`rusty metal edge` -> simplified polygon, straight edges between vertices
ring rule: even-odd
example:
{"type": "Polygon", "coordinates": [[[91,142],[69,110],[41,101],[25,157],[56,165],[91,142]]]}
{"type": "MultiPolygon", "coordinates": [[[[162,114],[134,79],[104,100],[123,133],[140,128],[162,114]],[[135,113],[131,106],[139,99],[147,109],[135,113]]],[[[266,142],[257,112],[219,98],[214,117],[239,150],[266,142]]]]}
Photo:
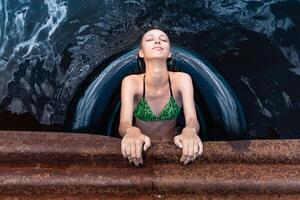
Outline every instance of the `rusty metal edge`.
{"type": "Polygon", "coordinates": [[[189,166],[179,165],[178,161],[181,155],[181,150],[171,143],[155,143],[144,156],[145,160],[145,165],[139,169],[131,166],[122,158],[120,150],[120,139],[96,135],[72,133],[4,131],[0,131],[0,195],[8,196],[13,195],[36,195],[40,196],[55,195],[69,196],[76,195],[110,195],[127,194],[140,195],[163,194],[167,195],[182,194],[192,195],[197,194],[206,196],[217,194],[223,197],[238,194],[244,194],[252,196],[262,195],[279,197],[283,195],[300,197],[300,174],[299,155],[300,140],[267,140],[204,142],[204,155],[189,166]]]}
{"type": "MultiPolygon", "coordinates": [[[[73,133],[41,132],[5,131],[0,131],[0,163],[24,163],[39,162],[57,164],[86,164],[106,161],[121,162],[125,159],[121,156],[120,145],[121,139],[104,136],[87,134],[73,133]]],[[[221,162],[248,163],[277,163],[300,164],[300,156],[299,152],[300,146],[300,139],[290,139],[288,140],[254,140],[232,141],[203,142],[204,146],[204,152],[198,159],[202,162],[223,163],[221,162]]],[[[171,143],[153,143],[149,150],[144,155],[145,159],[150,158],[158,161],[167,162],[179,161],[182,151],[171,143]]]]}

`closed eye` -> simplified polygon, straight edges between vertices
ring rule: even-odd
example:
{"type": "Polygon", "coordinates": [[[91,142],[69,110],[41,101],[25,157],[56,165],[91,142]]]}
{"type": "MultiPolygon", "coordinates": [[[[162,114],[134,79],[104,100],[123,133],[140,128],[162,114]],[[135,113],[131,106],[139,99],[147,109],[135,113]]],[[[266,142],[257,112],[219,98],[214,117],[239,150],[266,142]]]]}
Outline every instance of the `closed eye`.
{"type": "MultiPolygon", "coordinates": [[[[148,39],[145,41],[153,41],[153,39],[148,39]]],[[[168,41],[164,39],[160,39],[162,40],[161,41],[166,42],[168,41]]]]}

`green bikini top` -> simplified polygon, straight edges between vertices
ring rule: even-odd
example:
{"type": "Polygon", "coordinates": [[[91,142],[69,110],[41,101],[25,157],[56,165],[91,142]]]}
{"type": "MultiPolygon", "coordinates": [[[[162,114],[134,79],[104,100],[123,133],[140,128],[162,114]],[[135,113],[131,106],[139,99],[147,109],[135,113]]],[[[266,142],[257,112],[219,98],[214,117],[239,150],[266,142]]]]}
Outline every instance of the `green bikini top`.
{"type": "Polygon", "coordinates": [[[181,109],[176,102],[175,98],[173,96],[169,74],[168,76],[170,91],[171,96],[169,100],[158,116],[155,115],[152,111],[147,102],[145,98],[145,74],[143,77],[143,95],[141,98],[134,111],[134,116],[139,119],[145,121],[153,121],[166,120],[170,120],[174,119],[178,117],[181,111],[181,109]]]}

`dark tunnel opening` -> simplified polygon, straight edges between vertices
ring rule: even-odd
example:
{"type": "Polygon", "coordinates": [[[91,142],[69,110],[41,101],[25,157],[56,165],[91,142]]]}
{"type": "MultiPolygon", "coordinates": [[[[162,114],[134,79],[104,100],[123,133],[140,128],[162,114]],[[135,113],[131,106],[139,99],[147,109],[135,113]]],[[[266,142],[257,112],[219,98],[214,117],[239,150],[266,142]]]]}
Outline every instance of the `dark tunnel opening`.
{"type": "MultiPolygon", "coordinates": [[[[172,63],[169,63],[168,67],[170,71],[181,71],[190,74],[193,80],[195,104],[198,119],[201,127],[200,136],[204,141],[249,139],[247,123],[244,111],[238,98],[224,77],[210,64],[201,56],[196,53],[180,47],[172,46],[172,63]]],[[[118,131],[120,108],[120,92],[121,80],[126,76],[130,74],[143,73],[143,69],[139,68],[137,61],[137,46],[123,51],[117,54],[112,56],[97,66],[95,70],[89,75],[79,88],[72,101],[68,109],[68,113],[64,124],[66,131],[91,133],[117,137],[119,137],[118,131]]],[[[184,127],[184,118],[183,111],[177,121],[179,129],[184,127]]]]}

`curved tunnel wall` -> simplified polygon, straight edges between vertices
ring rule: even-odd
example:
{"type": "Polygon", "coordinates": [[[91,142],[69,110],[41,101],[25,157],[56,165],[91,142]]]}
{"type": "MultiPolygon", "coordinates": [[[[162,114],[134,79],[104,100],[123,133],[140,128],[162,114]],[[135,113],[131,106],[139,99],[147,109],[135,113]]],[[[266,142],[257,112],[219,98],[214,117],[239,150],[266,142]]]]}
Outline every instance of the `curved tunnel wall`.
{"type": "MultiPolygon", "coordinates": [[[[171,42],[203,55],[228,81],[241,101],[247,117],[249,130],[247,134],[250,139],[275,139],[300,138],[300,125],[298,120],[300,113],[300,95],[298,87],[300,83],[300,42],[299,38],[300,32],[299,1],[243,1],[235,0],[229,1],[193,0],[184,2],[180,1],[82,1],[62,0],[47,0],[40,2],[33,0],[20,1],[2,0],[0,6],[0,129],[4,130],[51,131],[64,131],[63,125],[66,120],[67,110],[80,84],[89,78],[89,74],[101,63],[105,62],[111,56],[137,43],[139,37],[148,26],[156,25],[163,28],[170,36],[171,42]]],[[[205,102],[197,94],[197,102],[205,102]]],[[[113,105],[117,105],[117,100],[113,105]]]]}
{"type": "MultiPolygon", "coordinates": [[[[239,100],[227,82],[217,70],[202,57],[200,55],[179,47],[172,47],[174,65],[168,70],[182,71],[190,74],[193,80],[195,97],[195,103],[198,117],[201,127],[201,134],[203,139],[213,140],[222,139],[246,139],[247,125],[245,115],[239,100]]],[[[134,49],[114,57],[110,63],[101,64],[97,67],[104,71],[97,70],[93,75],[91,82],[82,86],[78,95],[70,109],[70,117],[66,119],[72,131],[91,132],[107,135],[117,135],[118,121],[120,109],[120,84],[122,79],[127,75],[132,74],[138,71],[137,58],[137,48],[134,49]]]]}

